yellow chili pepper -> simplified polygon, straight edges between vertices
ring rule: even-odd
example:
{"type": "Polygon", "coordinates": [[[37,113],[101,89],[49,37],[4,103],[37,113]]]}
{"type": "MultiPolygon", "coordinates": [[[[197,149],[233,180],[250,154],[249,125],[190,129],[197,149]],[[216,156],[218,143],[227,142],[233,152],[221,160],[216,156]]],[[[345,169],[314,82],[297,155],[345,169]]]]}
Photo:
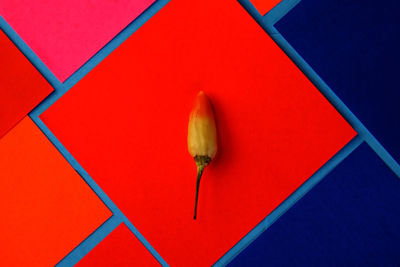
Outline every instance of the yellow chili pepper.
{"type": "Polygon", "coordinates": [[[204,92],[200,91],[196,98],[194,106],[191,112],[188,127],[188,150],[190,154],[194,158],[197,168],[196,192],[194,214],[194,220],[197,216],[197,209],[198,195],[200,182],[204,169],[211,161],[215,156],[217,152],[217,133],[214,114],[210,100],[204,92]]]}

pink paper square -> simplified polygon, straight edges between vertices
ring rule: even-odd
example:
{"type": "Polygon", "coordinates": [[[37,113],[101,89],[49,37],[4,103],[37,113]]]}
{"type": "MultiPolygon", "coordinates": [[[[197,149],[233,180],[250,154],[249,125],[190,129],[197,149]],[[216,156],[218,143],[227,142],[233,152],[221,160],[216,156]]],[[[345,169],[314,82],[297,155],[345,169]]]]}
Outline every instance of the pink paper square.
{"type": "Polygon", "coordinates": [[[1,0],[0,5],[0,14],[56,76],[62,83],[115,36],[155,1],[153,0],[67,0],[1,0]]]}

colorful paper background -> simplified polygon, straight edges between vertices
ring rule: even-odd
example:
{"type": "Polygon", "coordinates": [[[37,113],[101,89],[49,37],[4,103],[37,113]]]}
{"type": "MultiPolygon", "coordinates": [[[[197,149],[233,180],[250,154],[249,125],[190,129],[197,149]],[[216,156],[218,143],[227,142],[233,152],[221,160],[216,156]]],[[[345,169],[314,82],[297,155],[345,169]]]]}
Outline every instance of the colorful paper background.
{"type": "MultiPolygon", "coordinates": [[[[145,22],[169,1],[159,0],[115,38],[113,38],[124,26],[108,34],[112,42],[97,53],[83,69],[62,84],[9,26],[11,22],[0,17],[0,27],[37,68],[56,90],[29,115],[59,152],[47,141],[58,159],[61,153],[72,167],[58,169],[62,172],[75,169],[74,182],[83,178],[114,215],[97,229],[88,210],[80,219],[64,227],[75,227],[64,248],[56,231],[65,228],[52,220],[61,215],[52,210],[43,216],[43,206],[33,196],[30,202],[16,194],[3,194],[8,218],[4,228],[12,230],[11,235],[4,235],[6,245],[21,225],[13,214],[33,220],[23,226],[36,226],[38,219],[22,211],[31,203],[50,231],[50,237],[29,234],[18,236],[7,248],[11,252],[2,256],[6,265],[19,264],[14,260],[24,253],[39,251],[39,261],[46,258],[38,243],[48,250],[50,266],[74,266],[79,260],[82,265],[116,264],[116,262],[140,262],[139,265],[156,262],[149,254],[137,253],[145,247],[163,265],[179,262],[190,263],[193,243],[200,248],[200,254],[209,248],[210,258],[204,257],[195,263],[209,265],[218,260],[214,266],[224,266],[266,229],[265,235],[271,235],[269,230],[282,229],[274,234],[277,242],[266,244],[258,241],[247,250],[254,259],[237,258],[243,265],[271,265],[281,254],[273,249],[299,245],[306,234],[314,247],[301,255],[285,254],[287,257],[279,262],[290,261],[298,256],[297,263],[350,255],[353,263],[366,261],[368,257],[360,257],[366,249],[379,245],[383,249],[393,240],[393,231],[387,231],[390,224],[397,222],[397,213],[385,198],[362,199],[366,203],[374,200],[369,216],[374,227],[380,234],[379,242],[369,243],[376,233],[363,226],[362,209],[354,206],[353,193],[360,193],[360,200],[365,190],[372,196],[383,195],[388,199],[394,195],[396,186],[385,193],[386,182],[372,187],[364,179],[376,181],[376,177],[389,177],[386,165],[399,177],[400,167],[381,145],[379,141],[394,155],[397,126],[392,117],[372,117],[380,123],[368,124],[370,118],[362,120],[367,129],[352,112],[359,116],[366,111],[342,97],[352,110],[350,110],[272,25],[291,9],[297,1],[284,0],[263,18],[248,0],[211,3],[169,3],[168,6],[148,22],[145,22]],[[179,233],[180,230],[172,221],[177,218],[181,221],[193,214],[195,166],[186,151],[185,136],[188,112],[199,87],[209,93],[215,105],[223,137],[221,153],[206,171],[200,193],[200,204],[202,206],[197,233],[199,238],[179,233]],[[308,209],[302,215],[297,205],[293,210],[290,207],[333,170],[330,176],[347,175],[349,168],[355,177],[364,175],[356,172],[365,160],[368,166],[364,166],[368,173],[357,181],[350,178],[338,183],[328,183],[335,188],[339,184],[354,183],[339,192],[329,188],[307,207],[321,208],[320,202],[333,199],[329,207],[334,209],[340,204],[338,218],[359,224],[354,233],[332,236],[332,246],[356,233],[354,246],[341,254],[322,246],[320,241],[328,232],[315,232],[320,220],[309,220],[308,209]],[[292,227],[291,242],[282,242],[290,231],[284,223],[286,210],[306,219],[292,227]],[[42,117],[48,119],[55,136],[38,116],[73,86],[75,87],[42,117]],[[342,149],[340,149],[355,134],[328,102],[332,103],[359,134],[342,149]],[[257,22],[296,64],[296,66],[279,50],[254,21],[257,22]],[[379,156],[386,166],[364,146],[355,150],[364,141],[379,156]],[[268,177],[301,177],[300,179],[255,180],[268,177]],[[271,254],[266,260],[258,252],[269,246],[271,254]],[[177,241],[186,245],[169,253],[168,249],[177,241]],[[323,94],[323,98],[301,73],[302,71],[323,94]],[[75,86],[75,84],[99,62],[100,65],[75,86]],[[108,54],[128,38],[130,39],[107,58],[108,54]],[[24,205],[8,204],[20,198],[24,205]],[[217,230],[229,223],[228,232],[217,230]],[[281,203],[263,220],[260,219],[281,203]],[[157,126],[165,131],[154,131],[157,126]],[[156,193],[146,197],[146,192],[156,193]],[[343,159],[345,162],[334,169],[343,159]],[[391,216],[389,224],[384,221],[391,216]]],[[[382,86],[391,85],[391,77],[385,77],[394,63],[389,59],[397,56],[391,52],[396,40],[382,43],[396,35],[385,36],[396,25],[395,8],[388,8],[391,4],[356,5],[339,1],[315,2],[307,8],[301,8],[303,1],[289,15],[301,19],[287,28],[298,27],[292,36],[309,43],[321,57],[311,65],[322,74],[316,65],[324,63],[334,73],[327,74],[333,77],[341,72],[325,61],[327,51],[332,53],[333,61],[355,48],[355,53],[347,55],[351,61],[347,66],[357,65],[359,61],[368,81],[375,80],[368,76],[384,77],[382,86]],[[374,33],[371,50],[359,40],[367,40],[374,33]],[[348,31],[357,32],[342,42],[348,31]],[[358,26],[357,18],[368,15],[358,26]],[[381,30],[377,25],[391,22],[381,30]],[[339,49],[330,50],[331,43],[339,49]],[[313,38],[319,36],[315,44],[313,38]]],[[[0,169],[0,179],[12,184],[12,190],[25,187],[30,182],[28,173],[49,173],[47,164],[57,166],[50,160],[38,164],[41,145],[29,145],[29,156],[19,156],[17,161],[6,154],[1,158],[8,179],[15,173],[24,177],[10,182],[3,177],[0,169]]],[[[346,94],[354,94],[359,106],[372,108],[367,113],[391,114],[396,97],[390,90],[384,90],[385,96],[375,95],[369,89],[360,96],[358,85],[364,83],[351,78],[345,81],[353,86],[346,88],[346,94]]],[[[397,258],[386,253],[396,252],[396,246],[391,246],[370,260],[392,264],[397,258]]],[[[85,16],[95,17],[101,7],[57,11],[67,14],[79,11],[79,20],[86,20],[85,16]]],[[[97,31],[97,28],[112,23],[114,12],[108,20],[87,25],[74,25],[77,31],[97,31]]],[[[21,133],[4,147],[7,153],[23,150],[20,146],[26,144],[21,133]]],[[[44,27],[69,28],[75,17],[44,27]]],[[[48,201],[61,211],[72,209],[66,202],[48,201]]],[[[323,226],[339,228],[343,226],[331,219],[323,226]]],[[[24,16],[21,26],[31,21],[37,14],[24,16]]],[[[38,196],[50,195],[47,188],[38,189],[38,196]]],[[[70,45],[70,39],[60,44],[62,50],[70,45]]],[[[16,17],[21,17],[20,9],[12,9],[16,17]]],[[[29,86],[17,89],[35,93],[29,86]]],[[[193,231],[189,223],[184,231],[193,231]]],[[[54,10],[58,5],[46,4],[54,10]]],[[[88,42],[83,45],[89,47],[95,43],[88,42]]],[[[31,266],[37,262],[20,263],[31,266]]],[[[309,192],[311,198],[319,193],[309,192]]],[[[254,4],[263,13],[256,1],[254,4]]]]}
{"type": "Polygon", "coordinates": [[[166,6],[44,113],[41,119],[152,245],[169,264],[175,266],[208,266],[214,263],[338,151],[355,135],[354,131],[238,3],[231,1],[205,1],[191,2],[176,0],[166,6]],[[196,167],[186,148],[186,137],[189,112],[195,96],[199,89],[206,90],[214,103],[220,136],[220,154],[205,172],[200,191],[198,221],[193,220],[196,167]]]}

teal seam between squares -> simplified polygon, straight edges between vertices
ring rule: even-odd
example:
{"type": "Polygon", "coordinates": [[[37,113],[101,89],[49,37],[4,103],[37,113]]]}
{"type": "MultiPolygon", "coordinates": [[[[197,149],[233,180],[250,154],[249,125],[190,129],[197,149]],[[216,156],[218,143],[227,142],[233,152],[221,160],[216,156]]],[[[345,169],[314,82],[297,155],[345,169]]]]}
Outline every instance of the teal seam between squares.
{"type": "MultiPolygon", "coordinates": [[[[13,30],[0,15],[0,27],[6,34],[48,81],[53,87],[55,91],[33,110],[29,115],[36,124],[59,151],[113,213],[112,217],[105,222],[94,232],[57,264],[57,266],[73,266],[98,244],[120,224],[124,223],[163,266],[169,266],[166,262],[140,233],[128,219],[64,147],[39,118],[39,115],[47,109],[106,57],[163,7],[167,4],[170,0],[158,0],[122,31],[63,83],[58,80],[45,65],[13,30]]],[[[224,266],[229,262],[272,224],[341,162],[364,141],[372,148],[393,172],[400,177],[400,166],[345,105],[279,33],[273,25],[296,5],[301,0],[284,0],[264,16],[261,16],[248,0],[237,0],[256,21],[271,37],[332,104],[359,134],[333,157],[310,178],[232,248],[220,259],[213,266],[224,266]]]]}

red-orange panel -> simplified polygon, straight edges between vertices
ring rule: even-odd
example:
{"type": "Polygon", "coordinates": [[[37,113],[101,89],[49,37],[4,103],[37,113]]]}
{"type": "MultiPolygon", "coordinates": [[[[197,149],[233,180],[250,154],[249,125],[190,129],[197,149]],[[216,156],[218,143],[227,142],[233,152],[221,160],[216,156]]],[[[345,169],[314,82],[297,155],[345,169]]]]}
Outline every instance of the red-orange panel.
{"type": "Polygon", "coordinates": [[[112,214],[85,182],[68,163],[31,120],[27,117],[0,140],[0,201],[2,209],[0,224],[0,266],[54,266],[107,219],[112,214]]]}
{"type": "Polygon", "coordinates": [[[199,1],[173,0],[152,18],[41,116],[50,129],[89,173],[152,245],[171,266],[209,266],[215,262],[349,141],[356,133],[310,82],[240,5],[237,1],[225,0],[218,1],[208,0],[199,1]],[[214,104],[219,134],[219,154],[205,172],[200,187],[198,219],[193,221],[196,167],[186,148],[187,123],[193,101],[200,88],[209,95],[214,104]]]}

